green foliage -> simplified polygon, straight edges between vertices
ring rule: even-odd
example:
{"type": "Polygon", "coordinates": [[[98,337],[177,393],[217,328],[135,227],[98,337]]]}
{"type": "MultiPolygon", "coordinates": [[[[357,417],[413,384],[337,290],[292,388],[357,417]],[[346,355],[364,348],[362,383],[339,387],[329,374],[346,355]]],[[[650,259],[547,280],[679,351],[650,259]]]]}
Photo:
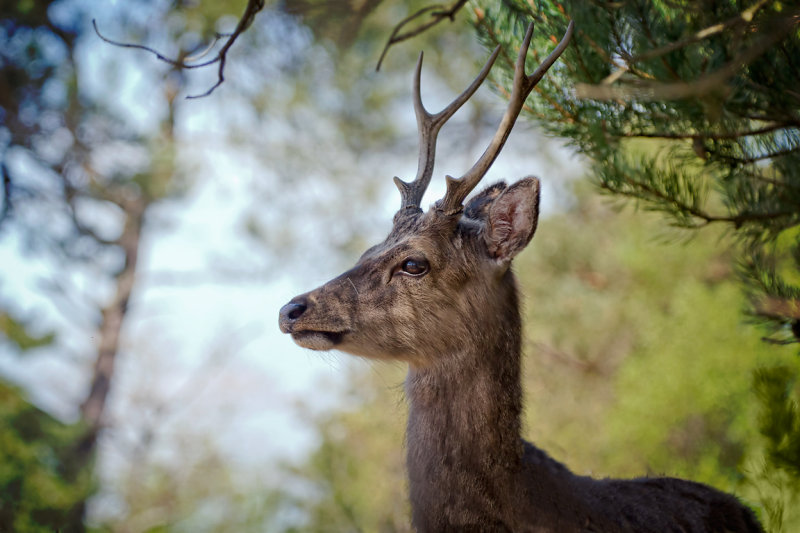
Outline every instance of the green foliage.
{"type": "Polygon", "coordinates": [[[180,11],[175,13],[183,17],[186,30],[198,33],[205,39],[209,39],[219,32],[231,31],[233,24],[245,10],[247,0],[236,0],[231,2],[181,2],[180,11]],[[230,28],[219,28],[219,21],[225,21],[230,24],[230,28]]]}
{"type": "MultiPolygon", "coordinates": [[[[742,277],[751,292],[751,312],[773,323],[780,340],[796,339],[790,328],[800,321],[800,286],[797,279],[800,263],[800,99],[795,87],[800,67],[800,43],[796,29],[796,7],[777,2],[655,2],[640,0],[615,3],[573,2],[541,2],[537,5],[519,0],[506,0],[502,3],[484,2],[474,18],[482,38],[489,44],[502,43],[507,50],[519,49],[523,26],[533,19],[537,24],[533,47],[537,58],[548,50],[571,18],[576,24],[575,37],[563,57],[540,84],[540,95],[529,100],[530,112],[546,130],[565,139],[593,161],[596,184],[609,193],[638,200],[645,208],[664,212],[677,226],[695,228],[715,223],[728,226],[741,242],[742,277]],[[641,140],[660,141],[646,153],[640,154],[641,140]],[[792,275],[775,265],[788,263],[792,275]],[[766,277],[778,283],[762,283],[766,277]]],[[[507,86],[513,67],[509,57],[501,65],[501,85],[507,86]]]]}
{"type": "MultiPolygon", "coordinates": [[[[166,119],[158,135],[148,140],[132,126],[124,108],[116,107],[118,94],[92,94],[84,74],[87,70],[82,45],[97,36],[88,33],[88,4],[35,0],[31,2],[4,2],[0,17],[0,60],[4,69],[0,81],[0,173],[3,182],[0,215],[3,245],[36,254],[34,261],[52,276],[51,296],[59,294],[75,306],[63,313],[66,320],[75,319],[75,309],[94,310],[99,318],[93,334],[89,322],[75,321],[87,329],[84,337],[119,339],[112,329],[121,329],[131,289],[142,220],[149,204],[175,192],[173,131],[166,119]],[[116,300],[102,311],[102,294],[108,290],[106,283],[116,283],[116,300]],[[72,292],[82,284],[82,274],[92,288],[72,292]],[[96,213],[113,211],[114,223],[96,213]],[[122,232],[114,234],[117,221],[122,232]]],[[[74,426],[63,425],[30,405],[14,389],[0,388],[0,531],[82,531],[99,422],[111,376],[106,374],[92,381],[87,401],[94,400],[93,419],[74,426]]],[[[46,327],[48,312],[32,317],[36,322],[20,321],[0,303],[0,339],[23,351],[51,344],[53,333],[31,334],[46,327]]],[[[101,341],[106,359],[102,369],[114,368],[108,362],[109,348],[114,356],[118,345],[101,341]]],[[[19,266],[3,270],[3,280],[13,287],[19,266]]],[[[92,368],[90,352],[75,358],[88,371],[92,368]]]]}
{"type": "Polygon", "coordinates": [[[770,407],[763,410],[760,419],[760,430],[767,440],[767,452],[772,462],[791,476],[797,484],[796,488],[800,490],[800,412],[796,398],[798,397],[798,369],[787,366],[778,366],[759,370],[755,374],[754,385],[763,405],[770,407]]]}
{"type": "Polygon", "coordinates": [[[798,375],[800,371],[796,365],[777,365],[759,370],[754,374],[754,386],[762,405],[759,420],[760,430],[765,442],[765,460],[754,471],[754,477],[757,481],[759,489],[759,499],[763,508],[765,519],[772,527],[773,531],[794,531],[797,526],[797,502],[800,497],[800,476],[798,470],[800,463],[800,418],[798,410],[798,375]]]}
{"type": "Polygon", "coordinates": [[[0,311],[0,339],[4,337],[18,348],[22,352],[51,344],[55,338],[55,334],[51,332],[40,335],[36,335],[29,332],[29,325],[20,321],[8,312],[0,311]]]}
{"type": "Polygon", "coordinates": [[[352,395],[358,408],[327,415],[315,421],[322,441],[307,463],[291,470],[291,475],[302,482],[303,490],[300,496],[288,498],[285,503],[297,509],[303,518],[291,531],[346,532],[374,531],[379,532],[411,532],[410,526],[403,442],[406,410],[396,390],[387,390],[387,384],[400,383],[405,369],[385,367],[371,374],[352,373],[352,395]]]}
{"type": "Polygon", "coordinates": [[[83,531],[83,508],[92,488],[89,470],[79,456],[78,443],[84,429],[79,425],[64,425],[30,404],[18,390],[0,381],[0,531],[25,533],[61,531],[65,532],[83,531]]]}

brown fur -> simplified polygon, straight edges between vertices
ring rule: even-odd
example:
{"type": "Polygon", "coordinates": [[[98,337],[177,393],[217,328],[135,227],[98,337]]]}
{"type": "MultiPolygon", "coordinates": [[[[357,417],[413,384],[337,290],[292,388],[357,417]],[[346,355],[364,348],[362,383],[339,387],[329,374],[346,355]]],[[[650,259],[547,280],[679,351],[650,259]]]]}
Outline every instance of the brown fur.
{"type": "Polygon", "coordinates": [[[405,389],[410,408],[407,432],[407,458],[413,524],[418,531],[643,532],[762,532],[753,514],[733,497],[701,484],[675,479],[599,480],[578,476],[520,437],[521,390],[520,373],[521,324],[516,286],[510,267],[511,259],[528,244],[536,228],[540,187],[536,178],[526,178],[509,187],[498,183],[475,197],[464,209],[463,215],[447,215],[438,210],[401,209],[395,217],[394,226],[386,241],[366,251],[353,268],[315,290],[295,298],[280,310],[280,327],[301,345],[313,349],[337,349],[361,356],[406,361],[410,367],[405,389]],[[421,276],[402,272],[406,260],[426,261],[430,268],[421,276]]]}

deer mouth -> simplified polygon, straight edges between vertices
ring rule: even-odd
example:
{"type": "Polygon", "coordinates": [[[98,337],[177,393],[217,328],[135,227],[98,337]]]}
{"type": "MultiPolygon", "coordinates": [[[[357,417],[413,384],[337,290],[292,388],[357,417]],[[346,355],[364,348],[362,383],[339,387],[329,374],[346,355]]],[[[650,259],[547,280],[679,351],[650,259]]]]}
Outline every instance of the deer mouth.
{"type": "Polygon", "coordinates": [[[292,338],[296,344],[305,348],[322,351],[329,350],[334,348],[341,343],[346,331],[339,332],[331,331],[309,330],[296,331],[291,333],[292,338]]]}

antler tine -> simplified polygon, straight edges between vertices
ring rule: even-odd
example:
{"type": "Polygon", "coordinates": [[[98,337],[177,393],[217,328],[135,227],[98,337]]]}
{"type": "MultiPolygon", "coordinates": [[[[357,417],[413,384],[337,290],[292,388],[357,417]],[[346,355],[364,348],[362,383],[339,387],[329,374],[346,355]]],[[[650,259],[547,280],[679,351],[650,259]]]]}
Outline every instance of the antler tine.
{"type": "Polygon", "coordinates": [[[570,21],[564,36],[557,46],[538,68],[529,76],[525,74],[525,61],[533,30],[533,22],[529,25],[515,64],[515,72],[510,100],[499,127],[486,150],[475,164],[459,180],[447,175],[447,191],[444,198],[437,203],[437,209],[448,215],[459,213],[463,208],[462,204],[467,195],[473,190],[489,169],[501,151],[510,133],[527,97],[535,86],[568,46],[574,30],[574,22],[570,21]]]}
{"type": "Polygon", "coordinates": [[[501,46],[497,46],[478,75],[468,87],[446,107],[438,113],[432,114],[425,109],[421,97],[421,73],[423,57],[421,52],[418,60],[413,85],[414,106],[419,135],[419,154],[417,175],[411,183],[402,181],[399,177],[394,177],[394,181],[401,194],[401,209],[408,208],[414,208],[419,209],[422,198],[429,184],[432,175],[435,162],[435,155],[438,132],[443,125],[475,92],[487,76],[499,53],[501,46]]]}

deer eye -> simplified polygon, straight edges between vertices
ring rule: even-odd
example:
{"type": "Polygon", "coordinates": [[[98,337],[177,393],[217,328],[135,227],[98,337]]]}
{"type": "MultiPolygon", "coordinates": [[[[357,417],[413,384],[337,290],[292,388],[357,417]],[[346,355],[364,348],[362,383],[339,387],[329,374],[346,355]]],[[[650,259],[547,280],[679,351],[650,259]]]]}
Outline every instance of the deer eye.
{"type": "Polygon", "coordinates": [[[427,273],[429,269],[429,263],[424,259],[419,259],[409,258],[404,260],[397,271],[398,272],[402,271],[404,273],[413,276],[421,276],[427,273]]]}

